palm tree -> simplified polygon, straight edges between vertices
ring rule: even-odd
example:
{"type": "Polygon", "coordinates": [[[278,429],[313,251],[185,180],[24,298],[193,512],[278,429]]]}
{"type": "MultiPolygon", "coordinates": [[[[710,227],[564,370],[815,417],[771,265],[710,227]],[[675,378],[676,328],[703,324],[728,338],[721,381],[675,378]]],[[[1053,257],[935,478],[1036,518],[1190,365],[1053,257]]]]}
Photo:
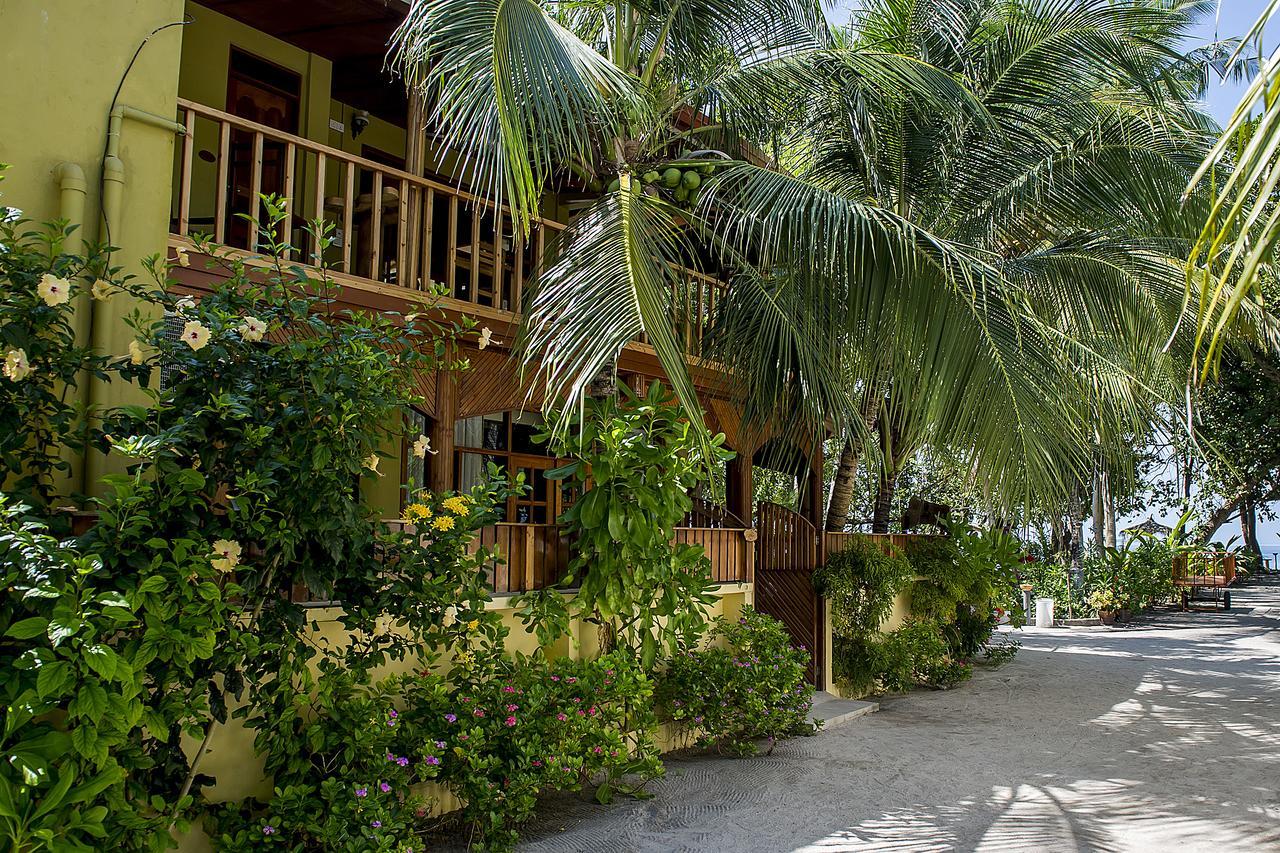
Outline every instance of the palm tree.
{"type": "MultiPolygon", "coordinates": [[[[852,479],[870,427],[879,426],[884,509],[900,462],[927,441],[974,449],[975,470],[994,490],[1024,496],[1030,487],[1061,499],[1072,487],[1065,472],[1088,464],[1100,435],[1132,434],[1149,419],[1152,404],[1175,393],[1184,344],[1163,352],[1181,314],[1185,253],[1193,236],[1177,203],[1208,144],[1212,125],[1192,107],[1199,64],[1179,57],[1178,44],[1207,4],[1138,2],[921,2],[878,0],[865,4],[848,29],[853,49],[877,48],[918,58],[958,79],[977,104],[967,120],[947,122],[905,97],[850,105],[847,86],[830,86],[794,130],[790,176],[754,174],[720,190],[725,205],[750,212],[793,238],[792,251],[814,256],[803,240],[840,203],[874,205],[971,262],[966,266],[898,270],[891,296],[858,280],[817,278],[786,304],[834,304],[850,310],[814,335],[843,340],[844,374],[855,378],[853,397],[880,398],[851,423],[828,510],[828,528],[844,527],[852,479]]],[[[742,346],[768,323],[746,292],[721,316],[730,326],[720,338],[742,346]]],[[[767,361],[750,383],[756,388],[769,381],[767,361]]]]}
{"type": "Polygon", "coordinates": [[[394,40],[395,65],[422,90],[445,142],[459,152],[485,194],[508,204],[518,227],[527,227],[547,190],[569,179],[609,188],[578,212],[525,306],[524,359],[543,374],[551,397],[579,398],[627,342],[644,332],[692,417],[699,411],[685,363],[689,354],[715,358],[736,381],[748,418],[776,421],[785,414],[815,432],[831,427],[860,440],[869,432],[862,402],[879,397],[882,378],[931,390],[908,401],[929,440],[972,445],[974,471],[1003,494],[1061,490],[1061,461],[1089,458],[1098,428],[1121,431],[1138,419],[1170,369],[1162,350],[1180,315],[1186,245],[1176,201],[1205,150],[1205,120],[1188,107],[1174,48],[1204,3],[1150,0],[870,0],[848,33],[828,33],[815,1],[651,0],[636,2],[505,0],[417,0],[394,40]],[[679,268],[701,257],[733,277],[700,353],[688,353],[672,327],[679,268]],[[697,199],[653,179],[669,169],[698,171],[697,199]]]}
{"type": "Polygon", "coordinates": [[[1261,285],[1263,268],[1272,262],[1274,250],[1280,235],[1280,207],[1274,203],[1280,173],[1280,45],[1264,56],[1261,42],[1268,22],[1280,8],[1280,0],[1270,0],[1257,21],[1220,67],[1237,78],[1252,78],[1229,123],[1190,184],[1190,190],[1206,184],[1216,197],[1210,214],[1202,219],[1205,225],[1194,247],[1188,282],[1193,292],[1198,288],[1199,319],[1195,353],[1200,358],[1201,380],[1215,370],[1217,361],[1241,314],[1253,310],[1265,311],[1261,285]]]}

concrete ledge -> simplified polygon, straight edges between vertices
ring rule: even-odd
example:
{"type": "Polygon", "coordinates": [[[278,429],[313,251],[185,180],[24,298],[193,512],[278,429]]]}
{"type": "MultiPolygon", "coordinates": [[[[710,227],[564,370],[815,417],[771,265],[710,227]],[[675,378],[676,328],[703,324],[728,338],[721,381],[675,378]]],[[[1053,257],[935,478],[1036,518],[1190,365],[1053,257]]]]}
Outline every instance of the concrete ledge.
{"type": "Polygon", "coordinates": [[[852,699],[843,699],[825,691],[816,691],[813,698],[813,707],[809,716],[810,722],[821,722],[824,730],[840,726],[858,718],[879,710],[879,703],[852,699]]]}

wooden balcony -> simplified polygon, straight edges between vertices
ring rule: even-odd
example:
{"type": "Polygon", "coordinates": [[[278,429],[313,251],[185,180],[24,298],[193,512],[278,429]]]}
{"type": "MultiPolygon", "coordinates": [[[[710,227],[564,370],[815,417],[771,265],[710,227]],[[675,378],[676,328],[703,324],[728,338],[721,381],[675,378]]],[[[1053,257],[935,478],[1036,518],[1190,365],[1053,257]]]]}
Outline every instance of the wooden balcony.
{"type": "MultiPolygon", "coordinates": [[[[445,285],[445,308],[517,318],[527,288],[543,260],[553,257],[556,238],[568,225],[548,218],[537,218],[529,235],[516,234],[509,211],[467,191],[184,99],[179,99],[179,121],[187,128],[178,149],[170,231],[180,239],[202,232],[218,243],[253,254],[258,248],[257,223],[265,221],[260,196],[271,193],[288,198],[290,215],[282,224],[279,239],[296,247],[294,261],[316,266],[322,252],[318,240],[305,227],[318,219],[333,226],[334,244],[323,252],[323,260],[344,286],[380,285],[408,291],[424,291],[431,281],[445,285]]],[[[690,353],[695,353],[728,284],[711,276],[683,268],[672,295],[690,353]]]]}

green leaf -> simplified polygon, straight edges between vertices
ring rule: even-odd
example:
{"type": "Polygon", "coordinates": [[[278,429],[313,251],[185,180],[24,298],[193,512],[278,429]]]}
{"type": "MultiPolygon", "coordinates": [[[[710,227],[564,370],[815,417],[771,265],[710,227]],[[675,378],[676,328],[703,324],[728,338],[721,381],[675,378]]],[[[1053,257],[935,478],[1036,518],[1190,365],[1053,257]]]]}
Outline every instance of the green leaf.
{"type": "Polygon", "coordinates": [[[84,660],[88,666],[102,678],[108,680],[115,678],[119,662],[119,658],[114,650],[104,644],[98,643],[86,647],[83,651],[84,660]]]}
{"type": "Polygon", "coordinates": [[[62,695],[74,684],[75,674],[69,662],[60,660],[43,665],[39,668],[37,678],[37,693],[43,699],[56,698],[62,695]]]}
{"type": "Polygon", "coordinates": [[[48,628],[49,620],[41,617],[31,617],[12,624],[5,633],[5,636],[21,639],[28,639],[44,633],[48,628]]]}

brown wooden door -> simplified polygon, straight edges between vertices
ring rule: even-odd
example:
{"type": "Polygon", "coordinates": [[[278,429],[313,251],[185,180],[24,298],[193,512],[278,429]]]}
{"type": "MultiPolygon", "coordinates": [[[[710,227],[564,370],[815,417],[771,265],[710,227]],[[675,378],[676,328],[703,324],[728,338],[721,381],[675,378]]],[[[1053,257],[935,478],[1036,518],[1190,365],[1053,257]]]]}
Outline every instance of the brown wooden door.
{"type": "Polygon", "coordinates": [[[794,645],[810,651],[810,662],[807,674],[812,685],[822,689],[824,637],[821,600],[813,590],[812,575],[817,563],[817,536],[813,525],[798,513],[777,504],[760,502],[757,512],[757,550],[755,584],[755,605],[757,610],[783,622],[794,645]]]}
{"type": "MultiPolygon", "coordinates": [[[[232,49],[227,91],[227,113],[296,136],[299,128],[301,76],[242,51],[232,49]]],[[[228,173],[229,190],[227,200],[228,244],[243,248],[249,247],[251,225],[243,216],[251,211],[255,162],[258,156],[254,133],[234,129],[230,137],[228,173]]],[[[260,193],[267,194],[284,192],[287,147],[283,142],[265,139],[261,143],[260,193]]]]}

